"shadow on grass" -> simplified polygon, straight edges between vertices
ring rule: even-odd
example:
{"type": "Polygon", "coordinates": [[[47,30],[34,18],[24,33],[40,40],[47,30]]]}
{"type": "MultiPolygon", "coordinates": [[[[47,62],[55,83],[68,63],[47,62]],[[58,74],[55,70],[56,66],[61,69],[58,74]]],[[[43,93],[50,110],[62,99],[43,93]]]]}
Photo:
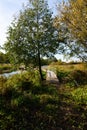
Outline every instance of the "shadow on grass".
{"type": "Polygon", "coordinates": [[[0,96],[0,105],[1,109],[0,116],[0,130],[86,130],[87,126],[87,122],[86,124],[87,118],[87,108],[85,104],[75,104],[69,92],[66,92],[64,87],[58,86],[56,90],[55,84],[45,83],[44,84],[40,86],[36,86],[29,82],[25,82],[19,87],[5,87],[3,91],[1,91],[0,96]]]}

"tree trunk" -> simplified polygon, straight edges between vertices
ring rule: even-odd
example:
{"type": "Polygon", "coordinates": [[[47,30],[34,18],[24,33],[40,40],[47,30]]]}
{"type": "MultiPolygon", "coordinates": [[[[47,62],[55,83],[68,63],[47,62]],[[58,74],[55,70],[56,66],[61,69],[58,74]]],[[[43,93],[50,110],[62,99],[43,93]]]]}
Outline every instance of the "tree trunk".
{"type": "Polygon", "coordinates": [[[45,80],[43,78],[41,67],[41,62],[39,50],[38,48],[38,63],[40,76],[41,80],[45,80]]]}
{"type": "MultiPolygon", "coordinates": [[[[41,64],[40,53],[39,46],[40,48],[39,43],[39,41],[37,39],[38,46],[38,50],[37,48],[38,52],[38,62],[39,70],[41,81],[43,80],[42,70],[41,69],[41,64]]],[[[37,7],[37,24],[39,25],[39,14],[38,12],[39,6],[38,7],[39,3],[38,2],[37,7]]],[[[39,39],[38,35],[39,33],[39,26],[37,28],[37,38],[39,39]]]]}

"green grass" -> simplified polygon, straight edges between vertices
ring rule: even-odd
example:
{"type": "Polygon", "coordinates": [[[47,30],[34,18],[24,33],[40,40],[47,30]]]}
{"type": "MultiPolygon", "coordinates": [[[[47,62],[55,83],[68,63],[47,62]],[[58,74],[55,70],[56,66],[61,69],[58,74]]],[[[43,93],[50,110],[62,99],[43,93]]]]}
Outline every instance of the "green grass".
{"type": "MultiPolygon", "coordinates": [[[[79,76],[84,75],[86,71],[82,70],[70,70],[66,71],[63,67],[63,72],[62,70],[58,70],[58,76],[59,76],[61,80],[60,84],[56,89],[55,85],[44,83],[44,84],[40,82],[38,71],[34,71],[28,72],[13,76],[8,79],[6,79],[2,77],[0,79],[0,125],[0,130],[61,130],[59,129],[66,130],[86,130],[87,126],[87,83],[82,81],[86,79],[79,76]],[[77,82],[80,80],[82,82],[77,82]]],[[[43,75],[45,76],[45,72],[43,75]]]]}
{"type": "Polygon", "coordinates": [[[17,75],[15,75],[4,81],[4,86],[1,87],[0,92],[0,105],[1,109],[0,114],[0,130],[11,130],[9,129],[16,130],[33,130],[38,129],[42,130],[47,129],[52,126],[53,127],[55,127],[55,125],[54,121],[56,120],[55,117],[56,112],[59,106],[59,99],[56,88],[52,87],[54,86],[41,85],[40,80],[39,82],[39,77],[37,72],[26,72],[28,73],[17,75]]]}
{"type": "Polygon", "coordinates": [[[79,86],[81,87],[75,89],[71,92],[72,98],[76,103],[84,105],[85,103],[87,106],[87,85],[83,86],[79,86]]]}
{"type": "Polygon", "coordinates": [[[84,85],[87,84],[87,63],[83,63],[71,64],[66,63],[68,64],[59,64],[55,63],[55,64],[52,65],[52,63],[49,67],[49,69],[53,71],[57,74],[58,80],[59,78],[60,83],[65,83],[66,85],[66,83],[73,87],[74,86],[84,85]]]}
{"type": "Polygon", "coordinates": [[[9,72],[13,71],[15,68],[10,64],[0,64],[0,75],[2,73],[9,72]]]}
{"type": "Polygon", "coordinates": [[[81,71],[85,70],[84,71],[86,70],[87,72],[87,63],[83,63],[71,64],[68,63],[64,64],[59,64],[55,63],[53,64],[52,64],[48,67],[51,69],[55,71],[55,69],[58,70],[65,71],[69,71],[69,72],[73,70],[83,70],[81,71]]]}

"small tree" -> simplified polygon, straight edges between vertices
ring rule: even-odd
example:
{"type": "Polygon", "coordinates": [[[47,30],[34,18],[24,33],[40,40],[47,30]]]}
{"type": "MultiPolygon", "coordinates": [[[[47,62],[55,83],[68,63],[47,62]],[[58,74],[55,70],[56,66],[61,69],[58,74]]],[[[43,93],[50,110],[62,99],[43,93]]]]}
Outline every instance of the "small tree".
{"type": "Polygon", "coordinates": [[[53,28],[53,23],[52,12],[49,10],[47,2],[44,0],[30,0],[26,6],[21,10],[19,16],[17,16],[9,27],[8,32],[7,42],[5,44],[5,48],[6,50],[9,54],[11,60],[16,63],[26,63],[24,64],[32,63],[39,66],[39,70],[41,78],[42,79],[43,79],[42,75],[41,66],[41,57],[46,56],[50,56],[56,53],[57,48],[59,43],[58,42],[58,35],[57,28],[56,30],[54,26],[53,28]]]}

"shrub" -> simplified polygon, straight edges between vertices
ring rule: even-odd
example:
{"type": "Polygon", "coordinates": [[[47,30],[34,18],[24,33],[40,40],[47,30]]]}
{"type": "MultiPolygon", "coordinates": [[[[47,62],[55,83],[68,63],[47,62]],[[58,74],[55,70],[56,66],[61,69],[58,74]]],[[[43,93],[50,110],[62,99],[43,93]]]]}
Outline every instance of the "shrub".
{"type": "Polygon", "coordinates": [[[67,84],[65,83],[70,84],[68,85],[75,87],[73,86],[78,86],[83,84],[87,84],[87,71],[82,70],[84,71],[80,70],[75,70],[67,72],[68,71],[60,70],[62,71],[57,71],[57,76],[59,80],[62,84],[63,83],[67,84]]]}
{"type": "Polygon", "coordinates": [[[6,83],[7,88],[8,86],[13,87],[17,89],[19,89],[19,88],[24,90],[25,89],[30,89],[27,87],[30,87],[34,85],[36,86],[40,85],[40,81],[37,73],[35,72],[36,73],[24,72],[23,73],[14,75],[9,78],[6,83]]]}
{"type": "Polygon", "coordinates": [[[57,76],[60,82],[64,82],[66,77],[68,76],[69,72],[68,72],[61,70],[59,71],[57,71],[57,76]]]}
{"type": "Polygon", "coordinates": [[[87,71],[75,70],[76,71],[72,71],[69,76],[70,80],[69,82],[74,82],[74,83],[77,87],[79,85],[86,84],[87,82],[87,71]]]}

